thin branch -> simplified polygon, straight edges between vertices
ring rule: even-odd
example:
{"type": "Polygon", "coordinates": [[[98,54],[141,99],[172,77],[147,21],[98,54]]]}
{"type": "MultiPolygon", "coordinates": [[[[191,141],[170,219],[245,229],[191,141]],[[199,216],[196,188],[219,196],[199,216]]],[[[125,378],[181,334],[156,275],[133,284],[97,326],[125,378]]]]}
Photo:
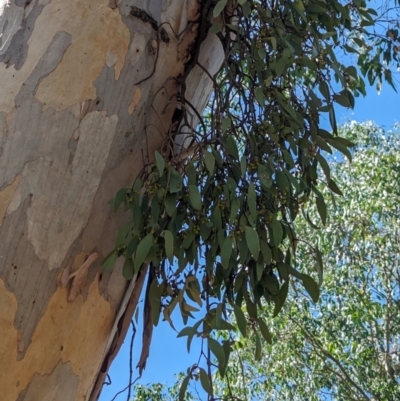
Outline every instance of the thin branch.
{"type": "MultiPolygon", "coordinates": [[[[133,348],[134,340],[136,333],[136,328],[132,319],[131,324],[133,329],[133,333],[131,337],[130,347],[129,360],[129,383],[133,382],[132,381],[133,373],[133,348]]],[[[127,397],[127,401],[130,401],[131,395],[131,386],[129,386],[128,391],[127,397]]]]}
{"type": "Polygon", "coordinates": [[[337,358],[333,356],[330,352],[324,349],[313,337],[297,320],[293,319],[295,323],[300,329],[312,344],[316,347],[328,358],[333,361],[343,374],[348,382],[352,384],[360,393],[364,398],[365,400],[369,401],[370,398],[358,384],[354,382],[343,366],[337,358]]]}

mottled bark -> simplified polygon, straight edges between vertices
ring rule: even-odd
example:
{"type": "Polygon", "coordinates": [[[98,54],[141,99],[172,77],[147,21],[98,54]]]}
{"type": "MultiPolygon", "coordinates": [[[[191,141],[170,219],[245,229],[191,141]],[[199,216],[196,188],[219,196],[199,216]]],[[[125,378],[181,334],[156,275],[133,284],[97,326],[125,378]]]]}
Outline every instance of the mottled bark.
{"type": "MultiPolygon", "coordinates": [[[[107,203],[119,188],[130,183],[143,166],[143,158],[159,149],[171,123],[176,104],[169,101],[180,88],[174,78],[185,72],[198,36],[198,20],[201,3],[196,0],[0,0],[0,362],[0,398],[7,401],[78,400],[94,399],[101,385],[100,367],[108,366],[110,349],[116,349],[120,319],[127,307],[134,286],[122,278],[120,264],[110,273],[102,273],[100,267],[103,257],[112,249],[117,229],[125,217],[122,212],[114,217],[107,203]],[[84,274],[75,275],[80,281],[71,296],[72,275],[89,258],[84,274]],[[157,34],[162,25],[163,35],[157,34]]],[[[211,81],[200,68],[194,67],[187,80],[186,97],[201,110],[205,105],[212,87],[211,81]]],[[[208,36],[202,46],[199,62],[213,74],[221,64],[222,50],[215,37],[208,36]]]]}

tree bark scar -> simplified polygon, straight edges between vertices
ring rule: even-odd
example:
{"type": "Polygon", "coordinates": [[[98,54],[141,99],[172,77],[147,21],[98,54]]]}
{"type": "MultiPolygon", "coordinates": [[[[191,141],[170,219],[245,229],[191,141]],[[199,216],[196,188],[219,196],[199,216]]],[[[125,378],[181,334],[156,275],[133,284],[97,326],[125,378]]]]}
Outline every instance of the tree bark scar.
{"type": "Polygon", "coordinates": [[[81,292],[83,288],[86,283],[87,275],[88,270],[91,264],[98,258],[99,254],[95,252],[90,255],[79,269],[75,272],[70,274],[68,280],[73,279],[72,282],[71,287],[69,291],[68,298],[68,302],[73,302],[75,299],[81,292]]]}
{"type": "Polygon", "coordinates": [[[112,362],[118,353],[125,338],[129,328],[130,323],[135,312],[149,267],[147,264],[139,273],[136,279],[134,277],[135,283],[128,302],[123,312],[116,323],[116,331],[111,344],[103,360],[100,371],[90,397],[90,401],[98,400],[106,376],[112,362]]]}
{"type": "MultiPolygon", "coordinates": [[[[149,23],[151,25],[152,29],[158,32],[159,28],[159,27],[156,20],[148,13],[142,9],[139,8],[132,5],[130,14],[131,16],[139,19],[145,23],[149,23]]],[[[167,32],[164,28],[161,27],[160,32],[160,38],[163,42],[168,44],[170,41],[170,39],[167,32]]]]}
{"type": "Polygon", "coordinates": [[[186,79],[191,71],[197,63],[200,51],[201,45],[207,37],[209,27],[211,26],[209,19],[209,13],[211,9],[212,0],[206,0],[204,5],[198,22],[199,22],[198,34],[196,40],[193,45],[191,49],[191,56],[185,65],[184,79],[186,79]]]}
{"type": "Polygon", "coordinates": [[[139,361],[137,367],[139,370],[139,376],[141,376],[144,369],[145,369],[147,360],[149,356],[150,347],[152,338],[153,324],[151,314],[151,302],[149,297],[149,293],[151,285],[153,281],[156,277],[155,272],[155,268],[151,262],[150,267],[146,291],[145,296],[145,302],[143,318],[142,349],[139,361]]]}
{"type": "Polygon", "coordinates": [[[134,6],[132,6],[131,9],[130,15],[139,19],[146,23],[149,23],[154,30],[158,32],[158,25],[155,19],[152,17],[145,11],[144,10],[134,6]]]}

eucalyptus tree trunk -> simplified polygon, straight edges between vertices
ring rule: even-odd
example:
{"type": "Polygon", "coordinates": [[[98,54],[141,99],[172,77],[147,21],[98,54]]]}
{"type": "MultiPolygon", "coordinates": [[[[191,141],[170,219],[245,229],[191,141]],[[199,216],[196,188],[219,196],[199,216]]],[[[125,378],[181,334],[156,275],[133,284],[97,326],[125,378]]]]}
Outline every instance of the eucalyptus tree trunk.
{"type": "MultiPolygon", "coordinates": [[[[122,277],[120,264],[110,273],[101,272],[101,260],[113,247],[117,230],[124,217],[124,212],[114,216],[108,203],[119,188],[130,184],[147,159],[160,149],[179,107],[174,97],[181,89],[178,78],[185,75],[197,48],[202,43],[198,62],[213,75],[222,63],[222,49],[215,36],[201,37],[198,22],[203,2],[195,0],[0,0],[0,339],[0,398],[6,401],[95,400],[101,388],[102,380],[121,341],[132,310],[133,282],[129,283],[122,277]]],[[[204,107],[212,89],[211,79],[198,67],[193,67],[186,81],[185,97],[200,110],[204,107]]]]}

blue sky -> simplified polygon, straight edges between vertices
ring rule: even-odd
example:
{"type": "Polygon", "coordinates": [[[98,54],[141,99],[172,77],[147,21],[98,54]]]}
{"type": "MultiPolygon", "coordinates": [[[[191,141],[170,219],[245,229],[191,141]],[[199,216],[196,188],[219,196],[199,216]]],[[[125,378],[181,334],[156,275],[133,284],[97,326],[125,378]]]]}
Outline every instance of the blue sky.
{"type": "MultiPolygon", "coordinates": [[[[176,338],[177,333],[173,331],[167,322],[160,321],[159,325],[154,328],[152,345],[150,351],[150,357],[147,363],[147,367],[138,383],[145,384],[159,382],[173,384],[175,374],[183,371],[196,362],[199,354],[200,340],[193,339],[191,354],[186,353],[186,338],[176,338]]],[[[356,98],[355,110],[349,110],[339,107],[335,108],[338,124],[342,124],[353,119],[359,122],[371,120],[384,127],[390,129],[396,122],[400,121],[400,97],[394,90],[387,85],[383,85],[382,92],[378,95],[375,88],[368,88],[367,98],[356,98]]],[[[109,373],[112,381],[112,385],[104,386],[100,401],[111,401],[117,392],[126,387],[129,379],[129,348],[132,331],[130,331],[118,355],[113,364],[109,373]]],[[[135,367],[141,351],[141,327],[140,322],[140,316],[134,346],[133,358],[135,367]]],[[[179,315],[174,314],[173,319],[178,331],[181,323],[179,315]]],[[[116,400],[126,400],[126,393],[119,396],[116,400]]],[[[400,86],[399,81],[395,73],[395,81],[400,92],[400,86]]],[[[137,377],[136,369],[133,378],[137,377]]]]}

